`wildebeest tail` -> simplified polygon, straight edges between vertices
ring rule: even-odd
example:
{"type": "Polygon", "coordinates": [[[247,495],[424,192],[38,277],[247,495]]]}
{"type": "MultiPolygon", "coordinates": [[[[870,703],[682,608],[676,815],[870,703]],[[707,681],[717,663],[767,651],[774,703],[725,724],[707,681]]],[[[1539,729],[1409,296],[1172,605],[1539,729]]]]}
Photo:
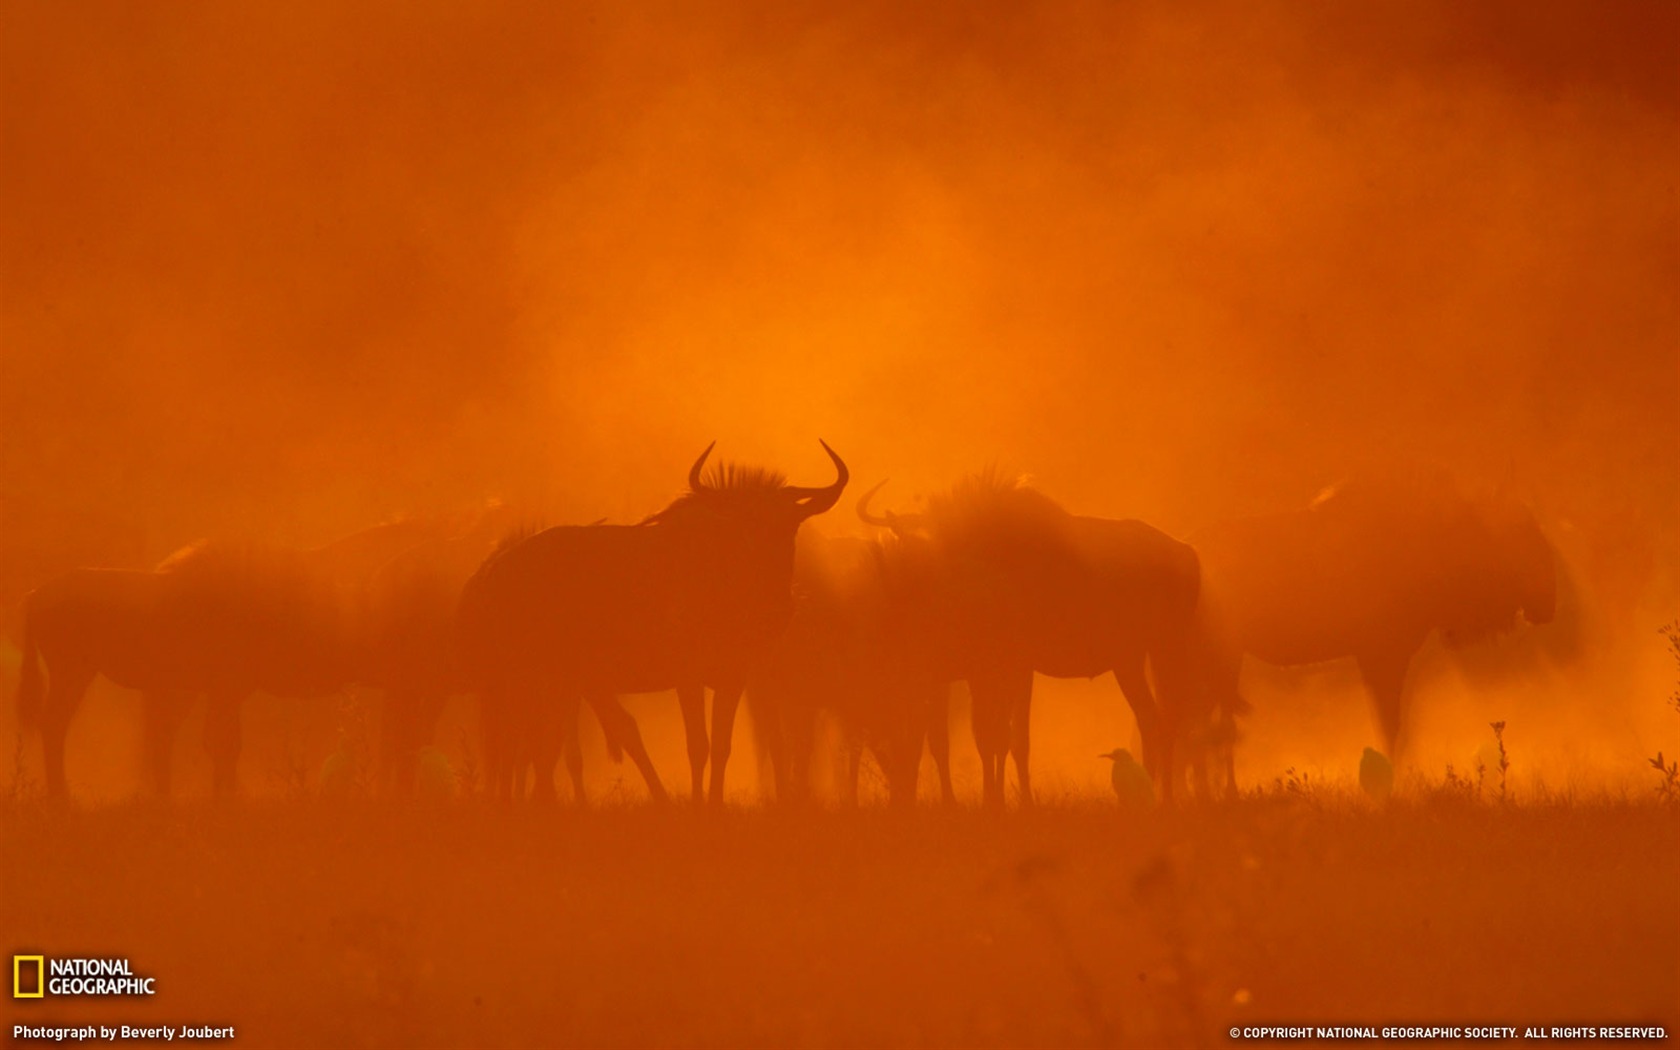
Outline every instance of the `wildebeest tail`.
{"type": "Polygon", "coordinates": [[[35,728],[39,723],[44,701],[45,685],[41,671],[38,647],[34,636],[32,603],[26,596],[23,606],[23,623],[21,665],[17,696],[18,725],[20,729],[35,728]]]}

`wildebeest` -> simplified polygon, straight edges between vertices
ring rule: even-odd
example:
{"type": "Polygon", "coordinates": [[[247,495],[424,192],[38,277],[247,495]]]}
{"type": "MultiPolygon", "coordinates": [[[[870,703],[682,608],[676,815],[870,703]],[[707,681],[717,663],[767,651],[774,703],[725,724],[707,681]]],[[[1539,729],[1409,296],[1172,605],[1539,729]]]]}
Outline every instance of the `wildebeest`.
{"type": "Polygon", "coordinates": [[[101,674],[123,687],[147,691],[147,761],[154,788],[167,791],[168,755],[175,729],[164,708],[171,693],[208,696],[205,736],[218,792],[231,791],[239,744],[240,703],[248,693],[259,690],[285,695],[313,695],[335,690],[350,676],[340,612],[293,555],[250,548],[206,546],[193,549],[154,572],[76,569],[42,585],[24,599],[23,669],[19,687],[20,725],[38,726],[42,733],[47,791],[54,798],[67,797],[63,744],[72,718],[94,676],[101,674]]]}
{"type": "Polygon", "coordinates": [[[1056,677],[1092,677],[1112,671],[1137,718],[1149,765],[1154,769],[1156,745],[1173,739],[1157,725],[1161,716],[1145,671],[1149,662],[1187,646],[1201,578],[1196,551],[1144,522],[1075,516],[1029,485],[990,471],[970,476],[930,502],[925,514],[876,516],[860,505],[860,515],[913,541],[899,551],[898,585],[919,598],[900,597],[894,607],[918,610],[910,614],[925,643],[932,647],[950,678],[967,680],[972,698],[974,732],[982,763],[985,802],[994,808],[1002,806],[1005,758],[1014,753],[1022,801],[1030,802],[1030,702],[1034,672],[1056,677]]]}
{"type": "MultiPolygon", "coordinates": [[[[511,794],[514,769],[522,760],[520,737],[544,741],[544,725],[568,732],[580,698],[599,705],[619,694],[678,690],[689,732],[691,761],[705,758],[707,740],[697,712],[703,686],[714,692],[709,800],[720,804],[736,709],[747,681],[785,629],[792,613],[792,582],[796,531],[801,522],[834,506],[850,477],[843,461],[824,443],[838,476],[824,487],[793,487],[773,471],[728,466],[706,474],[709,445],[688,474],[689,491],[639,524],[553,527],[514,543],[487,560],[463,591],[458,626],[463,665],[480,695],[487,768],[497,794],[511,794]]],[[[658,782],[633,724],[606,728],[630,752],[652,787],[658,782]]],[[[551,779],[556,746],[545,742],[536,766],[551,779]]]]}
{"type": "Polygon", "coordinates": [[[358,665],[351,579],[427,533],[427,523],[399,522],[375,527],[326,546],[304,551],[227,541],[196,543],[174,554],[154,571],[75,569],[37,587],[23,600],[23,658],[18,695],[20,725],[41,729],[48,795],[65,798],[64,744],[69,725],[89,685],[97,675],[144,693],[147,773],[154,791],[168,793],[170,751],[188,699],[201,694],[209,699],[204,733],[217,793],[232,792],[241,740],[240,720],[243,698],[257,691],[292,697],[326,695],[356,679],[358,665]]]}
{"type": "Polygon", "coordinates": [[[431,740],[439,714],[450,695],[467,691],[455,652],[455,617],[465,583],[518,524],[518,511],[497,501],[482,508],[456,534],[431,536],[397,554],[375,572],[359,604],[360,638],[368,653],[364,682],[379,687],[384,693],[380,737],[380,776],[387,786],[404,793],[412,788],[417,754],[431,740]]]}
{"type": "MultiPolygon", "coordinates": [[[[509,703],[480,703],[481,725],[487,752],[505,751],[508,768],[499,778],[512,784],[511,792],[502,787],[501,792],[522,798],[526,772],[533,774],[532,790],[539,799],[553,801],[555,764],[563,753],[575,800],[584,801],[587,795],[580,736],[581,705],[586,702],[596,714],[610,758],[619,763],[628,752],[654,800],[663,802],[669,798],[642,740],[638,725],[614,693],[592,692],[582,697],[563,693],[544,706],[539,698],[512,697],[509,703]],[[500,750],[492,741],[504,738],[508,745],[500,750]],[[520,711],[516,705],[527,698],[533,701],[520,711]]],[[[694,771],[694,798],[700,798],[709,745],[704,726],[705,685],[687,685],[676,690],[690,744],[691,763],[694,771]],[[696,731],[699,737],[698,749],[694,747],[696,731]]],[[[451,680],[470,691],[472,687],[460,659],[459,623],[452,618],[449,651],[451,680]]],[[[478,569],[536,533],[523,527],[502,537],[478,569]]],[[[599,520],[589,527],[604,525],[599,520]]]]}
{"type": "Polygon", "coordinates": [[[1362,477],[1328,489],[1309,508],[1230,521],[1192,537],[1204,568],[1197,643],[1190,660],[1157,669],[1161,702],[1183,725],[1244,707],[1237,687],[1244,654],[1274,665],[1293,666],[1354,658],[1373,702],[1382,739],[1391,755],[1404,744],[1406,675],[1413,657],[1433,630],[1452,648],[1512,627],[1521,619],[1537,625],[1551,621],[1556,608],[1557,579],[1552,548],[1529,509],[1505,495],[1469,499],[1439,471],[1403,469],[1362,477]]]}
{"type": "Polygon", "coordinates": [[[890,606],[894,592],[886,576],[896,539],[827,538],[808,531],[799,536],[795,572],[796,610],[789,628],[747,690],[756,723],[761,726],[774,759],[778,799],[796,802],[806,794],[819,709],[835,716],[841,729],[844,763],[840,784],[846,802],[856,802],[858,763],[864,750],[872,751],[886,776],[891,800],[896,804],[913,802],[924,741],[931,746],[945,801],[952,801],[948,756],[948,684],[911,633],[902,630],[906,619],[890,606]]]}

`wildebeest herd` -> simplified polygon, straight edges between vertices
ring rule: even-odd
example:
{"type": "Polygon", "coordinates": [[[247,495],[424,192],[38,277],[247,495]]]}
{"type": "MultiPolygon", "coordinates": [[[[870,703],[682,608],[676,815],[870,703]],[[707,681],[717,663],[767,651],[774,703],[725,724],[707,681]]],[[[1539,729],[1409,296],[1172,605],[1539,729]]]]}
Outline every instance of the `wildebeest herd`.
{"type": "Polygon", "coordinates": [[[44,583],[24,599],[19,727],[40,731],[48,795],[66,799],[65,736],[84,693],[98,674],[143,695],[150,787],[167,795],[171,746],[190,703],[202,697],[215,791],[232,793],[241,745],[241,704],[251,693],[310,698],[357,685],[384,691],[380,765],[386,790],[403,794],[448,696],[476,696],[485,776],[496,797],[552,797],[561,758],[582,797],[578,720],[585,705],[599,718],[609,749],[634,761],[655,800],[667,795],[621,695],[675,691],[685,726],[693,797],[721,803],[738,704],[750,697],[784,800],[806,795],[817,711],[833,714],[850,742],[852,793],[860,748],[875,754],[895,804],[914,801],[924,748],[931,748],[946,801],[951,800],[947,706],[953,684],[967,683],[987,807],[1003,806],[1006,759],[1013,754],[1020,800],[1030,802],[1030,708],[1034,676],[1115,678],[1138,724],[1144,764],[1164,795],[1230,775],[1243,656],[1291,666],[1349,657],[1357,661],[1389,753],[1403,744],[1405,680],[1413,656],[1433,631],[1450,645],[1554,616],[1555,556],[1531,512],[1505,495],[1470,498],[1439,472],[1398,472],[1344,482],[1302,510],[1228,522],[1182,542],[1143,522],[1077,516],[1032,486],[992,471],[966,477],[913,512],[875,510],[879,484],[856,505],[874,539],[827,539],[799,526],[836,506],[850,479],[846,464],[824,443],[837,477],[824,487],[792,486],[774,471],[726,465],[707,469],[710,447],[690,468],[686,493],[641,522],[521,530],[496,508],[454,527],[418,520],[381,525],[312,551],[206,541],[179,552],[152,571],[78,569],[44,583]]]}

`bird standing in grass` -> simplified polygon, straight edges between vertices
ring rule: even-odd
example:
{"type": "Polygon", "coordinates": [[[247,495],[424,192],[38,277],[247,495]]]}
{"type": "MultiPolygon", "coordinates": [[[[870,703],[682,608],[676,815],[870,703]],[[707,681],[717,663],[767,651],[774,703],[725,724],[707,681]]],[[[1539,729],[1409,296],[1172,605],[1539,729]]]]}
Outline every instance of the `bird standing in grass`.
{"type": "Polygon", "coordinates": [[[1155,800],[1154,786],[1151,777],[1127,749],[1117,749],[1097,757],[1112,760],[1111,779],[1112,787],[1120,803],[1127,806],[1152,804],[1155,800]]]}
{"type": "Polygon", "coordinates": [[[1392,794],[1394,779],[1394,772],[1392,764],[1386,756],[1372,748],[1368,747],[1363,751],[1359,771],[1359,784],[1367,795],[1379,801],[1385,800],[1392,794]]]}

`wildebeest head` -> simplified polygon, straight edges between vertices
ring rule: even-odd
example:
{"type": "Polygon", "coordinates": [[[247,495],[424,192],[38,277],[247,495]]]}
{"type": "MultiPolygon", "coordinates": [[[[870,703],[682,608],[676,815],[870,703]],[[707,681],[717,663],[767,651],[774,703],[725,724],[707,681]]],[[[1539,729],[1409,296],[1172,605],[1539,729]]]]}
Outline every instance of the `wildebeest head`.
{"type": "Polygon", "coordinates": [[[1066,518],[1067,512],[1056,502],[1032,486],[1024,476],[1010,476],[992,467],[961,478],[951,489],[932,498],[925,512],[873,512],[869,504],[887,481],[877,484],[860,499],[857,509],[859,519],[868,524],[889,529],[902,538],[913,534],[936,535],[947,541],[979,532],[1019,534],[1041,532],[1066,518]]]}
{"type": "Polygon", "coordinates": [[[1505,562],[1509,580],[1518,596],[1523,617],[1528,623],[1537,625],[1551,623],[1556,613],[1558,583],[1555,552],[1552,545],[1542,532],[1532,512],[1522,504],[1509,501],[1498,509],[1494,524],[1505,551],[1505,562]]]}
{"type": "Polygon", "coordinates": [[[1467,509],[1467,530],[1458,534],[1472,537],[1461,553],[1465,560],[1457,565],[1459,614],[1455,622],[1443,627],[1443,640],[1451,647],[1515,627],[1521,621],[1535,626],[1550,623],[1556,615],[1558,583],[1555,551],[1530,510],[1521,503],[1502,494],[1474,501],[1467,509]]]}
{"type": "Polygon", "coordinates": [[[879,485],[859,501],[858,515],[867,523],[890,529],[893,537],[882,544],[882,578],[895,612],[904,620],[900,630],[937,655],[935,660],[964,666],[993,646],[1016,644],[1021,611],[1046,595],[1053,602],[1067,573],[1080,567],[1073,549],[1063,541],[1070,516],[1059,505],[1020,478],[989,469],[962,478],[948,490],[932,495],[921,512],[874,512],[869,505],[879,485]]]}
{"type": "Polygon", "coordinates": [[[929,532],[929,519],[925,513],[885,511],[876,513],[870,506],[873,499],[888,482],[884,479],[861,497],[855,509],[859,519],[867,524],[889,530],[892,536],[877,541],[875,551],[878,573],[886,588],[899,599],[920,592],[922,597],[932,587],[936,572],[936,549],[929,532]]]}
{"type": "Polygon", "coordinates": [[[879,513],[872,511],[869,506],[874,497],[888,482],[884,479],[866,492],[860,499],[856,508],[859,519],[869,525],[888,529],[902,537],[922,527],[924,523],[922,515],[887,511],[879,513]]]}
{"type": "Polygon", "coordinates": [[[885,604],[885,613],[896,644],[922,650],[938,661],[960,645],[952,625],[956,620],[944,580],[946,568],[930,533],[927,515],[913,512],[874,512],[870,502],[887,482],[882,481],[862,496],[855,511],[861,521],[891,532],[874,543],[875,572],[885,604]]]}
{"type": "Polygon", "coordinates": [[[788,485],[781,473],[726,463],[708,471],[705,466],[714,445],[708,445],[688,471],[688,491],[663,510],[647,519],[643,524],[673,527],[709,535],[752,556],[743,559],[739,566],[756,565],[767,570],[766,584],[785,591],[791,581],[794,540],[800,523],[833,507],[850,479],[845,462],[824,442],[819,442],[836,469],[837,478],[831,485],[814,487],[788,485]],[[767,559],[762,555],[774,551],[778,557],[767,559]]]}
{"type": "Polygon", "coordinates": [[[725,521],[753,531],[764,530],[791,538],[800,523],[835,506],[849,479],[849,471],[839,456],[824,442],[819,442],[836,468],[837,479],[828,486],[813,487],[788,485],[780,472],[725,463],[708,472],[705,465],[716,442],[706,447],[688,473],[689,490],[664,510],[646,520],[649,524],[701,519],[725,521]]]}

